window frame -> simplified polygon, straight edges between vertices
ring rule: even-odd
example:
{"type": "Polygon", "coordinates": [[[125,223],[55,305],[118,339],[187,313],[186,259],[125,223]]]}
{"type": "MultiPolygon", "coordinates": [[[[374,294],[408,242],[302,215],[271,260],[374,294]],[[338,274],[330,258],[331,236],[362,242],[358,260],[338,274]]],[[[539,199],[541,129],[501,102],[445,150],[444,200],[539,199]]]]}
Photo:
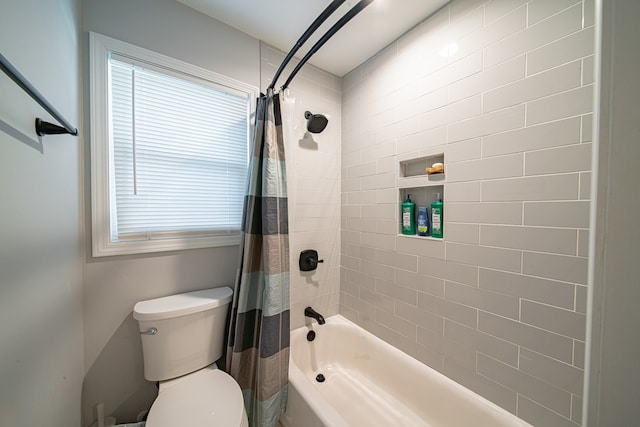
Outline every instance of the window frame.
{"type": "MultiPolygon", "coordinates": [[[[137,254],[201,248],[240,245],[240,231],[230,231],[226,234],[204,235],[194,235],[188,232],[179,237],[153,239],[111,241],[111,187],[113,183],[110,147],[110,123],[109,58],[113,54],[139,64],[145,64],[154,69],[159,69],[169,75],[176,75],[187,80],[205,81],[216,86],[228,88],[232,91],[247,95],[249,102],[249,116],[255,109],[255,102],[258,91],[256,87],[200,67],[115,39],[90,31],[90,61],[91,185],[92,253],[94,257],[137,254]]],[[[253,129],[250,122],[247,146],[249,151],[253,129]]]]}

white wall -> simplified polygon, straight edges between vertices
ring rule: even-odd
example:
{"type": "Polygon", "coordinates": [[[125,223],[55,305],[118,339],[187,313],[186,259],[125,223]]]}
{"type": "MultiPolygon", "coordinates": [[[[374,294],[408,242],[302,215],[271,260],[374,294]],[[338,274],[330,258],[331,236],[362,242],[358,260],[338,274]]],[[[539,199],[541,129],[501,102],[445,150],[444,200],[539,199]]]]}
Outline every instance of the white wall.
{"type": "MultiPolygon", "coordinates": [[[[238,246],[132,256],[92,258],[90,251],[90,164],[88,154],[85,158],[85,208],[87,236],[86,243],[87,250],[84,271],[85,375],[83,394],[83,425],[88,425],[95,419],[94,408],[97,403],[105,402],[105,415],[113,415],[121,422],[133,422],[140,411],[149,408],[157,393],[156,386],[143,378],[142,356],[137,323],[132,316],[133,305],[138,301],[188,291],[226,285],[233,286],[238,262],[238,246]]],[[[82,33],[85,85],[85,115],[88,121],[88,31],[93,31],[167,55],[258,87],[260,72],[259,41],[251,37],[172,0],[118,0],[114,1],[84,0],[82,4],[82,33]]]]}
{"type": "Polygon", "coordinates": [[[640,106],[640,88],[637,71],[640,67],[640,55],[636,44],[640,37],[640,3],[632,1],[603,0],[597,3],[602,12],[601,67],[598,131],[598,148],[596,154],[598,166],[596,201],[593,211],[595,219],[591,308],[590,313],[592,317],[588,393],[585,426],[638,425],[637,405],[640,394],[640,371],[637,366],[640,359],[640,345],[637,338],[640,316],[637,304],[640,299],[640,265],[637,260],[640,253],[638,220],[640,208],[640,193],[635,171],[640,160],[640,124],[637,117],[640,106]]]}
{"type": "Polygon", "coordinates": [[[342,267],[340,312],[404,351],[533,424],[543,426],[574,426],[581,423],[585,340],[594,68],[594,4],[588,0],[454,1],[345,77],[343,82],[342,191],[342,267]],[[399,236],[400,161],[444,152],[444,241],[399,236]],[[457,42],[457,51],[450,50],[451,42],[457,42]]]}
{"type": "MultiPolygon", "coordinates": [[[[82,136],[36,136],[33,124],[36,116],[53,123],[56,121],[4,74],[0,73],[0,225],[0,426],[80,426],[80,404],[83,370],[80,211],[81,182],[80,169],[82,136]]],[[[74,0],[27,0],[3,2],[0,17],[0,51],[51,103],[73,125],[82,130],[79,43],[80,3],[74,0]]]]}

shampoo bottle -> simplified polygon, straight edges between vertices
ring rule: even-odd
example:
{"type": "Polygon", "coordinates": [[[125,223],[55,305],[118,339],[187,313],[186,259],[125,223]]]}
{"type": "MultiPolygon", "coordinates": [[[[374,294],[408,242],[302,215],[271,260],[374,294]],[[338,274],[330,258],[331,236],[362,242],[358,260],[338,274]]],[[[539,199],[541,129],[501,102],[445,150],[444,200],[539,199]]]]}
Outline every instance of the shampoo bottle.
{"type": "Polygon", "coordinates": [[[404,203],[402,203],[402,212],[401,210],[402,218],[402,234],[409,235],[416,235],[415,214],[415,203],[411,202],[410,195],[409,193],[404,203]]]}
{"type": "Polygon", "coordinates": [[[417,234],[420,236],[429,236],[429,220],[427,211],[427,207],[418,207],[417,228],[417,234]]]}
{"type": "Polygon", "coordinates": [[[443,238],[443,203],[438,192],[436,199],[431,205],[432,216],[431,221],[431,236],[435,238],[443,238]]]}

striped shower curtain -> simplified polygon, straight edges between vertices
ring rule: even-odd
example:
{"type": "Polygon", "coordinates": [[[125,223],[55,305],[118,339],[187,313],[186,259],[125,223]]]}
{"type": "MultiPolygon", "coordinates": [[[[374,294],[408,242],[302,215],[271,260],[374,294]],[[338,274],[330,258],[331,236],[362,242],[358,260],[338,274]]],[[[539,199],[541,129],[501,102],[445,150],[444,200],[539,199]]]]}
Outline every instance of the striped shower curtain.
{"type": "Polygon", "coordinates": [[[226,358],[226,369],[241,386],[250,427],[272,427],[286,408],[287,395],[289,352],[289,252],[286,176],[280,97],[269,89],[266,94],[259,97],[256,109],[253,153],[250,161],[248,189],[244,203],[240,269],[237,277],[226,358]]]}

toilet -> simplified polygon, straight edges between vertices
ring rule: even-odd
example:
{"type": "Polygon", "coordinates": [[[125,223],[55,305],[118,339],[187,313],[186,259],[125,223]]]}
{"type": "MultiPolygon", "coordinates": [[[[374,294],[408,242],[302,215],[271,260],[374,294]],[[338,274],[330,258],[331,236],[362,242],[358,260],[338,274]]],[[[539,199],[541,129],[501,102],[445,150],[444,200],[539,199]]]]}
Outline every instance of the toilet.
{"type": "Polygon", "coordinates": [[[223,354],[227,315],[233,292],[228,286],[180,294],[135,303],[133,315],[139,324],[144,363],[144,376],[148,381],[159,381],[159,393],[149,411],[146,427],[172,427],[181,426],[200,427],[209,426],[248,427],[248,422],[240,386],[232,377],[217,367],[216,362],[223,354]]]}

